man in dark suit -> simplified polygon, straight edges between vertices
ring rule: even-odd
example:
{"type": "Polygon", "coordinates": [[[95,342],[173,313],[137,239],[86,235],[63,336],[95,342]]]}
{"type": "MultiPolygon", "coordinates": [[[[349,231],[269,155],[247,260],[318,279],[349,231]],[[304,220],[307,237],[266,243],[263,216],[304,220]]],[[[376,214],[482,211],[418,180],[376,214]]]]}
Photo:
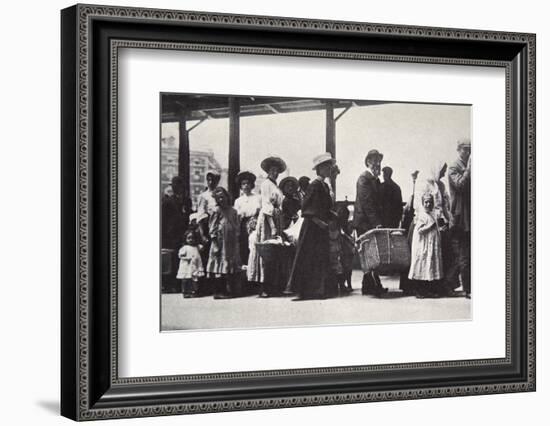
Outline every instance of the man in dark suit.
{"type": "MultiPolygon", "coordinates": [[[[359,236],[372,229],[382,227],[381,212],[382,214],[382,205],[380,197],[380,182],[378,178],[380,174],[383,155],[375,149],[369,151],[365,159],[366,170],[360,175],[357,182],[356,197],[354,208],[354,212],[353,225],[359,236]]],[[[388,290],[381,285],[379,275],[375,271],[371,271],[364,274],[362,286],[362,293],[379,296],[388,290]]]]}
{"type": "Polygon", "coordinates": [[[398,228],[402,217],[403,209],[403,204],[401,188],[399,186],[392,178],[393,171],[391,167],[386,166],[382,168],[382,173],[385,181],[381,185],[382,219],[382,224],[384,228],[398,228]]]}

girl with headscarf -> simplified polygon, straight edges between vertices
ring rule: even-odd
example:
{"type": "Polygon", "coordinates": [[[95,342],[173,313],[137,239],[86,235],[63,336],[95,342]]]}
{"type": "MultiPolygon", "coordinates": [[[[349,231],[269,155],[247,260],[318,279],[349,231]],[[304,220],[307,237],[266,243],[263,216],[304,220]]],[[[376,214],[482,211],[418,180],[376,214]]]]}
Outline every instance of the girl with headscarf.
{"type": "Polygon", "coordinates": [[[427,181],[426,190],[434,196],[434,214],[440,231],[441,239],[443,263],[443,270],[445,275],[445,279],[443,285],[438,287],[438,291],[440,295],[453,295],[454,291],[460,284],[457,279],[448,276],[447,272],[452,263],[451,230],[450,232],[451,214],[451,205],[449,193],[448,193],[443,179],[447,171],[447,164],[441,161],[432,165],[431,174],[427,181]]]}
{"type": "Polygon", "coordinates": [[[421,298],[434,296],[437,284],[443,277],[443,269],[441,247],[441,240],[434,207],[434,198],[431,193],[425,192],[421,198],[422,207],[418,209],[412,238],[411,251],[411,263],[408,278],[418,282],[417,289],[417,297],[421,298]]]}
{"type": "Polygon", "coordinates": [[[431,166],[426,177],[424,184],[419,187],[420,197],[415,197],[418,203],[420,204],[422,195],[428,193],[432,195],[434,199],[433,215],[438,223],[439,227],[443,227],[447,228],[450,220],[450,200],[443,179],[447,170],[447,164],[442,161],[435,161],[431,166]]]}
{"type": "MultiPolygon", "coordinates": [[[[417,204],[416,211],[417,217],[424,209],[422,205],[422,196],[427,194],[433,196],[433,209],[431,213],[438,227],[442,256],[442,270],[444,274],[450,262],[450,244],[449,233],[450,211],[450,199],[443,179],[447,170],[447,164],[443,161],[435,160],[429,169],[424,182],[419,187],[419,192],[415,198],[417,204]]],[[[438,295],[444,295],[450,293],[459,285],[451,284],[446,281],[441,285],[436,286],[431,290],[438,295]]]]}

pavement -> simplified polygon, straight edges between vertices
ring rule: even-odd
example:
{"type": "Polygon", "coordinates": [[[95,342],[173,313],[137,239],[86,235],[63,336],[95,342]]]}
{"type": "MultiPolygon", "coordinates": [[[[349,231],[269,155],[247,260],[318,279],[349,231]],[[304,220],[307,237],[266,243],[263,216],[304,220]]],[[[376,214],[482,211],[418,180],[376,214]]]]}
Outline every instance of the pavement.
{"type": "Polygon", "coordinates": [[[362,272],[354,271],[352,279],[353,292],[346,296],[321,300],[312,300],[293,302],[289,297],[277,297],[264,299],[254,296],[217,300],[207,297],[184,299],[181,294],[161,294],[161,331],[236,328],[257,328],[298,326],[408,322],[471,320],[471,300],[461,297],[429,299],[418,299],[413,296],[404,296],[399,289],[399,278],[394,276],[390,277],[381,277],[382,284],[390,290],[383,298],[361,295],[361,284],[362,272]]]}

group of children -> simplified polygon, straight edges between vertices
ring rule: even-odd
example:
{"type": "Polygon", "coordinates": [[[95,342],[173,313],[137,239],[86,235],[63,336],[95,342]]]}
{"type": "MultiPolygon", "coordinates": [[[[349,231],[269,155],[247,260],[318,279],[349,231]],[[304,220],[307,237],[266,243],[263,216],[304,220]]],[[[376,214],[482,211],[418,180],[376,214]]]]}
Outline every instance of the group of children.
{"type": "Polygon", "coordinates": [[[226,189],[217,186],[211,193],[217,206],[207,218],[201,218],[197,213],[190,215],[190,223],[184,237],[184,243],[178,252],[179,266],[176,278],[180,280],[184,299],[201,295],[200,282],[208,278],[208,284],[213,287],[215,298],[226,298],[228,294],[239,292],[234,288],[240,285],[235,275],[243,271],[239,251],[240,221],[236,210],[231,204],[231,198],[226,189]]]}
{"type": "MultiPolygon", "coordinates": [[[[245,274],[244,270],[251,270],[255,267],[257,235],[257,216],[248,220],[246,228],[249,251],[249,259],[241,259],[239,255],[239,241],[241,229],[237,211],[231,204],[229,193],[223,187],[218,187],[213,190],[213,196],[217,207],[204,222],[198,213],[191,214],[188,228],[185,233],[182,247],[178,250],[179,266],[176,277],[181,283],[181,291],[184,298],[191,298],[210,293],[204,287],[212,287],[214,298],[221,299],[236,296],[242,293],[242,283],[254,274],[245,274]]],[[[353,260],[355,255],[354,241],[348,221],[350,212],[344,204],[336,207],[336,219],[329,224],[329,254],[332,278],[327,297],[346,294],[352,291],[351,276],[353,260]]],[[[293,244],[297,240],[284,232],[281,236],[293,244]]],[[[293,220],[289,225],[293,225],[297,220],[293,220]]]]}

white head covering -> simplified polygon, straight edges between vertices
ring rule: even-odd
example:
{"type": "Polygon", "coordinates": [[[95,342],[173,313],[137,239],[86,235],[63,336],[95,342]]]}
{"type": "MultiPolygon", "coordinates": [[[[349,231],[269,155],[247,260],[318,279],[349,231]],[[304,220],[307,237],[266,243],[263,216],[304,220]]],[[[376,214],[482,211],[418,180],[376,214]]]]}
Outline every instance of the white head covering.
{"type": "Polygon", "coordinates": [[[440,181],[440,177],[441,171],[446,164],[446,162],[441,160],[435,160],[431,165],[427,177],[426,175],[426,180],[431,183],[431,182],[436,183],[440,181]]]}
{"type": "Polygon", "coordinates": [[[422,207],[422,196],[426,193],[430,193],[434,195],[434,203],[437,204],[436,193],[441,192],[442,187],[445,188],[444,182],[442,182],[440,177],[441,171],[446,164],[446,162],[442,160],[434,160],[426,172],[420,172],[416,186],[414,204],[414,208],[417,210],[422,207]]]}

